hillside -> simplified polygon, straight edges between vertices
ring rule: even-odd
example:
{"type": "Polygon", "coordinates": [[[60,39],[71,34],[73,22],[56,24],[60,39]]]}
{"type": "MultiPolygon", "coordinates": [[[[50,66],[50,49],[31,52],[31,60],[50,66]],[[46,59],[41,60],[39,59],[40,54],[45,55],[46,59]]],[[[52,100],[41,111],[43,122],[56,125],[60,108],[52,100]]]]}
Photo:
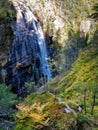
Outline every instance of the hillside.
{"type": "Polygon", "coordinates": [[[97,0],[93,1],[94,0],[60,0],[62,1],[56,0],[11,0],[12,1],[6,0],[5,2],[5,4],[3,0],[0,1],[0,130],[98,130],[98,4],[97,0]]]}
{"type": "Polygon", "coordinates": [[[17,130],[24,129],[25,125],[30,129],[30,122],[34,123],[32,127],[36,128],[37,129],[44,129],[67,130],[71,130],[69,129],[75,130],[79,129],[84,130],[93,130],[91,129],[97,130],[98,128],[98,123],[97,125],[98,119],[97,120],[98,114],[98,77],[98,49],[96,45],[92,45],[88,47],[87,47],[82,51],[80,53],[77,59],[70,70],[67,75],[60,79],[59,84],[56,79],[55,77],[55,84],[54,81],[53,81],[47,84],[45,88],[45,92],[32,94],[26,98],[24,102],[18,106],[19,111],[16,115],[18,120],[17,125],[17,130]],[[67,113],[68,106],[71,110],[67,113]],[[49,93],[49,91],[53,93],[53,94],[49,93]],[[34,108],[36,108],[36,111],[34,111],[34,108]],[[25,115],[22,113],[26,113],[25,115]],[[27,122],[27,118],[28,116],[28,120],[27,122]],[[31,109],[32,107],[33,111],[31,109]],[[29,109],[28,107],[29,104],[29,109]],[[77,122],[76,124],[74,123],[77,122]]]}
{"type": "Polygon", "coordinates": [[[95,100],[96,100],[94,105],[95,105],[94,115],[97,117],[97,115],[96,115],[98,110],[97,101],[98,94],[97,96],[98,86],[98,67],[98,51],[97,46],[92,46],[88,47],[80,52],[79,56],[73,65],[71,69],[65,77],[61,79],[61,80],[58,84],[56,88],[66,100],[72,100],[74,103],[74,101],[82,105],[84,109],[86,107],[87,107],[87,113],[91,112],[91,114],[92,114],[91,110],[93,102],[93,98],[94,94],[96,98],[95,100]],[[87,104],[85,104],[86,106],[84,106],[84,98],[85,98],[87,104]]]}

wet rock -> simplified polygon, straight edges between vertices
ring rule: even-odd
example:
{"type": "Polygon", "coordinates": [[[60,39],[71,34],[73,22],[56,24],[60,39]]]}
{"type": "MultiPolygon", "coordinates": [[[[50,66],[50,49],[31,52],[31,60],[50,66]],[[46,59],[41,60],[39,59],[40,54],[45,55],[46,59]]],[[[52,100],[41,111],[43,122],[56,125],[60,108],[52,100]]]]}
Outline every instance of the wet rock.
{"type": "Polygon", "coordinates": [[[40,23],[36,18],[29,8],[24,3],[16,2],[13,1],[13,4],[17,12],[16,23],[16,28],[14,31],[14,39],[13,43],[8,60],[5,66],[4,65],[4,70],[6,70],[7,74],[6,80],[5,78],[4,81],[7,85],[11,84],[13,86],[12,90],[20,95],[21,95],[24,90],[25,82],[30,82],[34,81],[37,82],[39,81],[41,77],[47,77],[47,80],[51,79],[51,74],[48,61],[47,58],[48,56],[46,47],[45,42],[44,34],[40,25],[40,23]]]}

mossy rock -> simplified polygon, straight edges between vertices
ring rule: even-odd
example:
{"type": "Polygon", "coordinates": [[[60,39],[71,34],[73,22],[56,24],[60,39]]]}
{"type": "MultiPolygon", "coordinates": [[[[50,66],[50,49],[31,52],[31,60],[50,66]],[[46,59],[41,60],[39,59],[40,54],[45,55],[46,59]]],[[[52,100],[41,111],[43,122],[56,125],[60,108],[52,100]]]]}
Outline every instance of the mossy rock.
{"type": "Polygon", "coordinates": [[[16,115],[17,119],[17,121],[16,130],[21,130],[19,129],[28,130],[46,130],[66,130],[64,129],[68,130],[71,125],[72,125],[76,118],[72,113],[67,114],[65,111],[65,105],[61,103],[58,102],[58,101],[53,94],[49,93],[35,93],[30,95],[21,103],[22,104],[17,105],[18,110],[19,109],[16,115]]]}

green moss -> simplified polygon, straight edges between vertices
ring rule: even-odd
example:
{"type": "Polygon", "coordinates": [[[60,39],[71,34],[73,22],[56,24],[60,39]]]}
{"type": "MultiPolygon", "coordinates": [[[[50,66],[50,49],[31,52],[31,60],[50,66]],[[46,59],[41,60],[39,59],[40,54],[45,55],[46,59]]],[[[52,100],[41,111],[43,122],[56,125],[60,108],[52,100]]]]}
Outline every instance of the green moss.
{"type": "Polygon", "coordinates": [[[98,68],[97,70],[98,62],[98,50],[96,46],[94,47],[88,47],[82,51],[80,53],[78,58],[72,67],[72,68],[68,74],[60,81],[58,86],[62,92],[62,89],[65,90],[65,87],[69,89],[69,87],[71,88],[75,88],[72,86],[74,86],[81,81],[85,82],[89,82],[93,80],[97,81],[96,82],[98,81],[97,76],[98,78],[98,68]]]}
{"type": "Polygon", "coordinates": [[[5,24],[10,20],[12,20],[15,16],[15,11],[13,10],[11,10],[10,6],[11,8],[11,2],[8,0],[2,1],[4,0],[0,0],[0,24],[4,23],[2,24],[6,23],[5,24]]]}
{"type": "Polygon", "coordinates": [[[73,113],[67,114],[65,111],[65,105],[61,103],[58,102],[58,101],[53,94],[49,93],[36,93],[29,95],[22,103],[17,106],[17,107],[19,110],[17,114],[16,113],[17,121],[16,130],[18,130],[28,128],[28,130],[49,129],[54,130],[52,129],[64,130],[65,128],[68,129],[72,124],[76,118],[73,113]]]}
{"type": "MultiPolygon", "coordinates": [[[[80,117],[77,117],[77,118],[79,125],[79,129],[81,126],[81,130],[85,128],[85,124],[86,126],[89,122],[89,118],[93,120],[93,121],[97,120],[98,115],[97,110],[98,112],[98,46],[93,44],[80,51],[79,55],[77,59],[73,65],[70,71],[68,72],[66,76],[62,75],[58,76],[55,78],[50,82],[46,84],[45,89],[47,91],[57,94],[57,96],[63,98],[70,107],[77,111],[78,106],[80,105],[82,108],[82,112],[80,117]],[[96,96],[95,101],[93,113],[93,116],[92,113],[92,109],[94,101],[94,98],[93,100],[94,95],[96,96]]],[[[52,111],[52,109],[50,109],[49,113],[52,113],[52,115],[54,115],[54,109],[55,105],[53,107],[53,114],[52,111]]],[[[89,126],[87,126],[90,130],[92,128],[89,126]]],[[[64,120],[66,121],[67,124],[67,122],[64,116],[64,120]]],[[[95,125],[92,124],[94,128],[95,128],[95,125]]],[[[58,125],[59,124],[61,128],[61,126],[58,121],[58,125]]],[[[67,117],[69,121],[68,114],[67,116],[67,117]]],[[[50,106],[52,107],[51,104],[50,106]]],[[[54,116],[52,117],[55,118],[54,116]]],[[[62,120],[61,123],[62,125],[62,120]]]]}
{"type": "MultiPolygon", "coordinates": [[[[83,112],[87,111],[86,112],[86,115],[95,119],[96,119],[96,115],[98,115],[96,112],[97,112],[98,106],[98,93],[97,95],[98,87],[98,54],[98,50],[97,45],[93,45],[86,48],[82,51],[80,53],[78,58],[74,64],[73,65],[71,69],[68,73],[67,76],[63,77],[60,82],[59,82],[57,86],[53,86],[55,87],[55,91],[57,91],[61,94],[59,95],[63,95],[63,97],[66,101],[70,103],[69,101],[74,102],[77,104],[81,104],[79,105],[83,107],[83,112]],[[91,112],[93,101],[93,95],[96,94],[96,96],[93,114],[95,115],[91,116],[90,116],[92,112],[91,112]]],[[[72,107],[73,107],[72,103],[71,106],[72,107]]]]}

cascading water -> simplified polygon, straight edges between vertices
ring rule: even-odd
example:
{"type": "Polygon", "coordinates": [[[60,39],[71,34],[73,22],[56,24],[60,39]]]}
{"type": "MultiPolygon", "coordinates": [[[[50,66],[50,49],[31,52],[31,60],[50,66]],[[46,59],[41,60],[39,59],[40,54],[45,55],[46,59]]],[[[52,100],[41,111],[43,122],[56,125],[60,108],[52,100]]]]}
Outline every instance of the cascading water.
{"type": "Polygon", "coordinates": [[[38,28],[39,38],[39,42],[38,43],[40,48],[41,58],[41,66],[43,74],[48,78],[49,81],[51,78],[51,74],[49,65],[48,60],[47,51],[45,41],[44,35],[42,29],[40,25],[40,23],[38,23],[38,28]]]}
{"type": "Polygon", "coordinates": [[[5,69],[6,69],[8,73],[7,84],[12,84],[10,85],[14,86],[14,90],[16,87],[16,92],[19,94],[21,94],[25,82],[28,82],[40,79],[40,78],[45,77],[42,79],[50,80],[52,76],[51,77],[50,67],[47,59],[48,59],[47,51],[45,41],[44,35],[41,27],[39,22],[31,11],[24,3],[20,2],[13,2],[13,4],[16,10],[17,14],[16,29],[14,32],[15,37],[8,61],[6,65],[5,64],[5,69]]]}

